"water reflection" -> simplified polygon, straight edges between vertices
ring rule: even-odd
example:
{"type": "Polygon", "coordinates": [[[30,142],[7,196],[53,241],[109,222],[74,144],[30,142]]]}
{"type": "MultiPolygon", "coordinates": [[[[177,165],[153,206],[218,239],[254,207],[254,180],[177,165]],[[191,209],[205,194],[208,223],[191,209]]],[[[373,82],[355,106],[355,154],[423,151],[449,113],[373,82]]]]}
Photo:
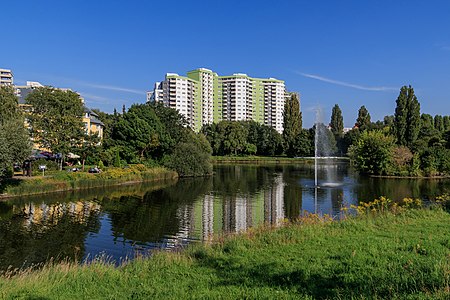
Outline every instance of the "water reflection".
{"type": "Polygon", "coordinates": [[[383,195],[395,200],[407,197],[428,197],[450,191],[450,180],[390,180],[375,178],[359,178],[350,170],[345,162],[335,162],[331,164],[320,164],[318,170],[319,183],[339,183],[331,185],[324,184],[319,188],[314,187],[314,165],[219,165],[215,167],[215,176],[207,178],[187,179],[95,190],[20,198],[0,203],[0,270],[8,266],[19,267],[47,261],[51,257],[79,260],[104,254],[118,261],[126,257],[132,258],[137,253],[147,254],[152,249],[177,249],[193,241],[208,241],[215,234],[239,232],[264,223],[277,226],[286,219],[292,220],[297,218],[305,211],[339,215],[341,207],[362,201],[369,201],[383,195]]]}

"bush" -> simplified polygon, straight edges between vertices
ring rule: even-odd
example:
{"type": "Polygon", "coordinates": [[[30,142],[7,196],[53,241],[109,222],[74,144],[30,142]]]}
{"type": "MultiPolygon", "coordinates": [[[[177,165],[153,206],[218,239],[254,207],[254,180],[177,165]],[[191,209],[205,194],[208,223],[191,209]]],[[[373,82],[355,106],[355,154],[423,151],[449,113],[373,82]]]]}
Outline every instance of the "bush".
{"type": "Polygon", "coordinates": [[[40,171],[39,168],[40,165],[45,165],[46,167],[46,171],[55,171],[59,170],[59,166],[58,165],[55,161],[43,159],[39,159],[31,162],[32,170],[34,172],[38,172],[40,171]]]}
{"type": "Polygon", "coordinates": [[[377,129],[373,131],[364,131],[353,145],[349,149],[349,155],[353,164],[358,171],[364,174],[371,174],[380,175],[393,173],[389,167],[391,166],[393,157],[392,153],[394,144],[394,138],[391,136],[387,136],[377,129]]]}
{"type": "Polygon", "coordinates": [[[212,173],[212,166],[210,160],[212,151],[208,141],[206,139],[203,134],[197,134],[191,133],[186,142],[179,143],[175,148],[171,155],[169,155],[164,163],[167,167],[177,171],[180,176],[203,176],[212,173]]]}

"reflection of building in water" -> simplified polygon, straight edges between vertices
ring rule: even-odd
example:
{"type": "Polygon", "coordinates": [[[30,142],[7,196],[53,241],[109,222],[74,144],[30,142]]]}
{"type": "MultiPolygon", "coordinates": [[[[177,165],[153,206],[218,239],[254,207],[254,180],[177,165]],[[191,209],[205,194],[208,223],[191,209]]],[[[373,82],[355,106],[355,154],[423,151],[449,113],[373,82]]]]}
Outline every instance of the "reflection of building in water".
{"type": "Polygon", "coordinates": [[[223,225],[224,231],[229,232],[239,232],[245,230],[250,227],[254,225],[252,222],[252,212],[253,212],[251,199],[249,195],[237,195],[234,197],[227,197],[223,199],[223,225]]]}
{"type": "Polygon", "coordinates": [[[214,197],[211,195],[205,195],[203,200],[202,213],[202,240],[207,240],[213,235],[214,231],[214,197]]]}
{"type": "Polygon", "coordinates": [[[285,217],[284,204],[284,183],[282,179],[282,175],[280,174],[274,178],[274,182],[271,187],[264,191],[264,221],[269,224],[279,225],[285,217]]]}
{"type": "Polygon", "coordinates": [[[28,228],[33,224],[42,224],[57,225],[63,216],[68,215],[71,217],[74,222],[85,223],[94,211],[96,212],[100,210],[100,205],[94,202],[80,202],[59,203],[51,204],[41,203],[39,206],[34,203],[27,204],[23,207],[16,207],[13,209],[20,209],[25,215],[24,226],[28,228]]]}
{"type": "Polygon", "coordinates": [[[222,232],[228,233],[233,232],[240,232],[264,222],[276,225],[280,224],[285,217],[284,206],[284,184],[281,174],[275,177],[271,187],[256,193],[237,193],[232,195],[222,196],[217,196],[210,194],[204,195],[192,205],[185,205],[178,207],[177,214],[179,228],[178,233],[167,241],[169,247],[173,247],[191,237],[195,237],[204,241],[209,239],[215,234],[222,232]]]}

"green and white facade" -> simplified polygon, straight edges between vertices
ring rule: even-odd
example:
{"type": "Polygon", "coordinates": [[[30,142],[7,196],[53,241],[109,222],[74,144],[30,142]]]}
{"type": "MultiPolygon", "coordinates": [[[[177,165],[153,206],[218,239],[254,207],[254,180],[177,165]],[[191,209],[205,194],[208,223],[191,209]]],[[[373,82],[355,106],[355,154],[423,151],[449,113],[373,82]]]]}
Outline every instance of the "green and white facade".
{"type": "Polygon", "coordinates": [[[286,91],[284,81],[271,78],[266,79],[249,77],[248,75],[239,73],[228,76],[221,76],[208,69],[201,68],[188,72],[186,77],[171,73],[167,73],[164,81],[156,83],[154,89],[150,94],[149,101],[163,102],[167,106],[176,109],[187,118],[189,124],[194,130],[199,131],[203,125],[219,122],[223,120],[237,121],[242,120],[253,120],[259,123],[274,127],[279,132],[283,132],[283,112],[286,95],[286,91]]]}

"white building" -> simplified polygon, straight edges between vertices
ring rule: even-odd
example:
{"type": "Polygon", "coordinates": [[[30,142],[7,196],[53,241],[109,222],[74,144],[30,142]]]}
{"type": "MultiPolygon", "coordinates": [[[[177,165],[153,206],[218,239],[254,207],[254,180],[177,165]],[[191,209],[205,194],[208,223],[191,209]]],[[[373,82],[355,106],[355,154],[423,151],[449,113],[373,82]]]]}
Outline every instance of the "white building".
{"type": "Polygon", "coordinates": [[[0,86],[13,86],[13,74],[11,70],[9,69],[4,69],[0,68],[0,86]]]}
{"type": "Polygon", "coordinates": [[[208,69],[200,68],[187,73],[187,78],[173,73],[167,73],[165,81],[155,83],[153,91],[149,93],[148,101],[163,102],[165,106],[175,108],[186,117],[188,123],[194,130],[199,131],[203,125],[220,122],[222,120],[238,121],[243,120],[251,120],[275,128],[280,134],[283,130],[283,113],[286,96],[286,91],[284,81],[271,78],[254,78],[242,73],[237,73],[230,76],[221,76],[208,69]]]}

